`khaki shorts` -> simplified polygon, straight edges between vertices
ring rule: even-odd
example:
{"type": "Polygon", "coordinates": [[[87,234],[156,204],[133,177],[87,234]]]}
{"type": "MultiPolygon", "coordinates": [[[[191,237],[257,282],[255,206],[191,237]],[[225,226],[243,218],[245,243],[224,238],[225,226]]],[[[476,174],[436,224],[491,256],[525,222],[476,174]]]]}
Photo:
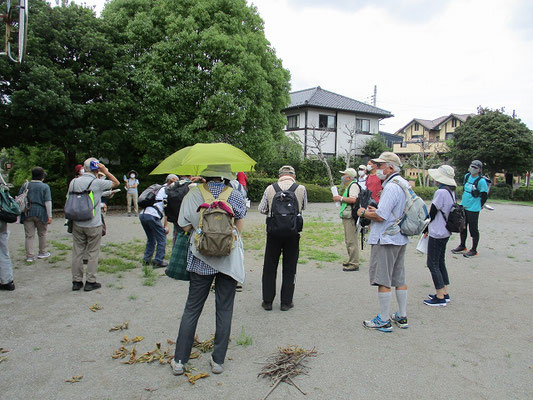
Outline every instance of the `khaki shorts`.
{"type": "Polygon", "coordinates": [[[370,284],[389,287],[399,287],[406,284],[405,275],[404,256],[405,258],[406,245],[399,246],[395,245],[381,245],[377,244],[371,246],[370,264],[369,271],[370,284]]]}

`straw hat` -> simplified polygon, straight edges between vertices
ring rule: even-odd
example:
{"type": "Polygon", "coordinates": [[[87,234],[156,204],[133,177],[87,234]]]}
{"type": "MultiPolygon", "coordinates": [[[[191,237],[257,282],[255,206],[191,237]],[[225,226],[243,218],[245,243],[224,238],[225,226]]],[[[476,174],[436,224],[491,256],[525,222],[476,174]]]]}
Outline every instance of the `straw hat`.
{"type": "Polygon", "coordinates": [[[443,184],[456,187],[457,185],[454,179],[455,174],[454,170],[451,166],[447,165],[443,165],[436,169],[429,169],[428,172],[431,177],[436,181],[443,184]]]}

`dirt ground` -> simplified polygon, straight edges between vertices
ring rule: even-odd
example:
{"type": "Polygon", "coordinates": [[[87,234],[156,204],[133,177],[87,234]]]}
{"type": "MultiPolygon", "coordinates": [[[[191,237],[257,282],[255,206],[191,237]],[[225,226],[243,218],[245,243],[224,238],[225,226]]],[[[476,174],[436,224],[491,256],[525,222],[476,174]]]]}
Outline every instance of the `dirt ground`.
{"type": "MultiPolygon", "coordinates": [[[[533,240],[533,207],[494,204],[495,211],[482,211],[480,222],[481,238],[478,257],[471,259],[453,255],[448,251],[459,243],[456,234],[448,243],[447,261],[451,282],[450,293],[452,301],[446,308],[431,308],[423,305],[422,300],[434,291],[424,257],[415,251],[416,239],[412,239],[407,251],[406,265],[409,288],[408,312],[409,329],[383,333],[364,329],[361,322],[378,313],[376,289],[368,285],[369,246],[362,253],[363,265],[359,272],[343,272],[341,265],[346,252],[341,239],[323,249],[341,256],[334,261],[306,259],[299,265],[293,310],[280,312],[278,296],[270,313],[261,308],[262,231],[263,217],[252,208],[245,224],[254,240],[246,254],[247,281],[242,292],[236,294],[232,337],[223,374],[202,379],[192,386],[183,376],[173,376],[168,365],[150,364],[128,365],[110,357],[124,335],[145,337],[136,346],[138,354],[154,349],[156,342],[175,340],[189,285],[158,274],[155,286],[144,286],[141,266],[119,273],[98,273],[102,289],[92,292],[71,292],[70,255],[71,238],[59,217],[54,219],[48,234],[53,260],[39,260],[28,266],[24,261],[24,237],[22,224],[10,224],[10,249],[15,266],[16,292],[0,292],[0,347],[9,350],[0,366],[0,399],[262,399],[270,388],[268,380],[257,378],[262,362],[280,346],[297,345],[307,349],[316,348],[318,356],[309,360],[310,373],[295,379],[308,396],[304,396],[295,388],[283,383],[274,390],[268,399],[383,399],[533,399],[533,252],[530,244],[533,240]],[[236,344],[243,328],[253,344],[245,348],[236,344]],[[128,321],[128,331],[109,332],[109,328],[128,321]],[[67,379],[79,375],[84,376],[79,383],[66,383],[67,379]],[[88,308],[97,302],[103,309],[93,312],[88,308]]],[[[116,212],[108,217],[108,235],[103,238],[103,249],[129,242],[142,247],[145,237],[138,219],[116,212]]],[[[305,215],[306,221],[332,221],[340,234],[342,229],[333,204],[311,204],[305,215]]],[[[197,329],[200,339],[207,339],[214,331],[214,295],[210,295],[197,329]]],[[[210,372],[206,354],[190,363],[200,372],[210,372]]],[[[312,226],[304,229],[303,236],[313,234],[312,226]]],[[[391,310],[397,310],[394,296],[391,310]]]]}

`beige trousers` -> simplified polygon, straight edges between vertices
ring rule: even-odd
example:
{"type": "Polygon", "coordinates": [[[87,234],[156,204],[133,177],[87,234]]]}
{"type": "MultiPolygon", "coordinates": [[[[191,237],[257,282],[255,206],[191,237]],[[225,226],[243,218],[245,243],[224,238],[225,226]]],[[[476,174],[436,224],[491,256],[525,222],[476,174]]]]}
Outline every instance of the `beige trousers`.
{"type": "Polygon", "coordinates": [[[342,219],[344,230],[345,238],[345,242],[348,254],[348,262],[350,265],[359,266],[360,263],[359,258],[359,246],[357,238],[358,237],[356,227],[355,220],[352,218],[346,219],[342,219]]]}
{"type": "Polygon", "coordinates": [[[129,215],[131,212],[131,203],[133,203],[133,206],[136,214],[138,214],[138,206],[137,202],[138,198],[138,193],[127,193],[127,211],[129,215]]]}
{"type": "Polygon", "coordinates": [[[96,282],[96,274],[98,266],[98,261],[100,249],[100,245],[102,234],[102,226],[90,228],[79,227],[74,222],[72,231],[73,239],[72,272],[72,282],[83,282],[83,258],[86,257],[88,258],[87,266],[86,281],[90,283],[96,282]]]}
{"type": "Polygon", "coordinates": [[[36,217],[26,217],[23,224],[25,233],[25,240],[26,258],[34,257],[34,245],[35,231],[37,230],[38,235],[39,249],[39,254],[42,254],[46,252],[46,237],[47,229],[48,225],[41,220],[40,218],[36,217]]]}

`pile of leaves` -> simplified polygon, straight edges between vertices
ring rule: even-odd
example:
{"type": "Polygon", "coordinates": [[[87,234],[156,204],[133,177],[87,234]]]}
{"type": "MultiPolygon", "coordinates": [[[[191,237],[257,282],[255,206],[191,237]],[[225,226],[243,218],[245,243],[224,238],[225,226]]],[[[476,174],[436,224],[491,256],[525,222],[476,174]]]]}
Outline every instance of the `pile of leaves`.
{"type": "Polygon", "coordinates": [[[258,375],[258,377],[269,377],[273,386],[263,399],[264,400],[268,397],[281,382],[285,382],[292,385],[298,389],[302,394],[307,395],[292,379],[301,374],[308,374],[309,368],[305,363],[308,357],[315,357],[317,354],[316,349],[306,350],[296,346],[290,346],[285,348],[278,348],[278,351],[267,358],[267,361],[258,375]]]}

